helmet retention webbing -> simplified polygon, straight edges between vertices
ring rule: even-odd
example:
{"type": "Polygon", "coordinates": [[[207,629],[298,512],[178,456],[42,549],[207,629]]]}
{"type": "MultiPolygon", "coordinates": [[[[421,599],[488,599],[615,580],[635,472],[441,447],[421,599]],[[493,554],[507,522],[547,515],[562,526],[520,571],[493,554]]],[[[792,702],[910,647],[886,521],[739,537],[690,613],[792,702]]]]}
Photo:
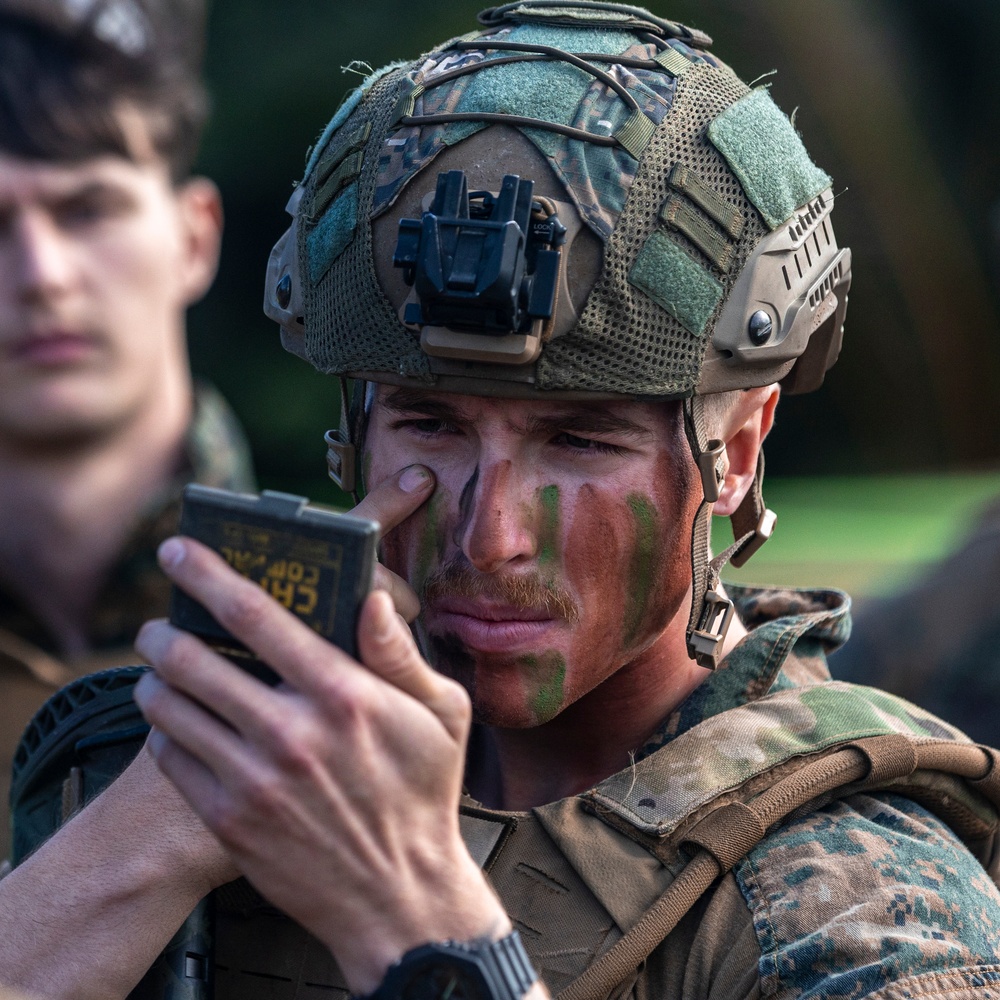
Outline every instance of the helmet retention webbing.
{"type": "Polygon", "coordinates": [[[754,480],[738,508],[731,516],[735,541],[715,558],[710,556],[710,535],[713,506],[719,496],[725,475],[725,444],[719,439],[708,439],[705,423],[703,397],[693,396],[683,402],[685,432],[695,461],[700,471],[704,497],[693,520],[691,552],[692,580],[692,602],[687,634],[688,652],[700,666],[715,670],[719,664],[726,635],[734,614],[734,604],[719,591],[719,580],[722,569],[731,560],[735,566],[742,566],[771,535],[777,516],[765,507],[762,495],[764,464],[763,451],[759,452],[754,480]]]}

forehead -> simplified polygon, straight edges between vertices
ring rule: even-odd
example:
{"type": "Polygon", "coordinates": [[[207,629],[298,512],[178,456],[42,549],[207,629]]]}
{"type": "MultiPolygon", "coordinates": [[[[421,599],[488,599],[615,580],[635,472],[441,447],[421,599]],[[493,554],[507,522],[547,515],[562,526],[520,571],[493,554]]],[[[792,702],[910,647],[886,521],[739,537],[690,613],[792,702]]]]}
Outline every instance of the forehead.
{"type": "Polygon", "coordinates": [[[68,162],[24,159],[0,152],[0,206],[50,205],[92,191],[110,190],[132,191],[161,189],[165,192],[170,190],[165,169],[158,164],[147,162],[136,162],[119,156],[107,155],[76,162],[68,162]]]}

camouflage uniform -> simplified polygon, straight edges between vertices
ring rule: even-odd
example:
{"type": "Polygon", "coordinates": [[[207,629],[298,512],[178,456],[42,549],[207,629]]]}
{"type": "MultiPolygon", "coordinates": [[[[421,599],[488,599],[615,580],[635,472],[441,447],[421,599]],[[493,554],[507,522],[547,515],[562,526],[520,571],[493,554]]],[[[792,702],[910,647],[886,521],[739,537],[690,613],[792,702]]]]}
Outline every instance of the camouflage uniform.
{"type": "Polygon", "coordinates": [[[992,745],[1000,744],[1000,615],[992,585],[1000,576],[1000,501],[993,501],[957,551],[932,567],[909,587],[887,597],[869,599],[859,604],[852,642],[832,658],[831,669],[836,678],[877,686],[900,695],[955,723],[973,738],[992,745]]]}
{"type": "MultiPolygon", "coordinates": [[[[638,997],[729,997],[986,996],[1000,992],[1000,895],[980,865],[940,820],[901,794],[856,794],[797,816],[766,838],[689,913],[639,972],[632,995],[638,997]]],[[[518,855],[516,828],[492,863],[491,876],[550,988],[559,990],[589,963],[595,943],[601,952],[642,915],[685,862],[684,851],[652,868],[645,848],[623,853],[620,866],[595,865],[602,826],[624,815],[634,824],[658,810],[663,816],[688,814],[703,795],[742,780],[773,753],[770,741],[815,741],[825,726],[852,737],[842,719],[831,721],[838,700],[856,693],[860,702],[846,714],[856,734],[870,731],[872,711],[891,727],[943,735],[942,726],[922,712],[902,713],[879,693],[828,685],[825,655],[845,640],[850,631],[849,600],[839,592],[754,591],[729,588],[751,633],[686,700],[636,756],[635,766],[613,776],[569,805],[558,802],[535,811],[535,816],[561,850],[575,842],[569,865],[547,870],[539,860],[556,852],[538,850],[530,864],[504,865],[505,854],[518,855]],[[564,928],[542,929],[532,918],[544,893],[597,894],[605,914],[605,941],[579,939],[574,953],[564,928]],[[765,695],[798,701],[803,723],[792,732],[769,731],[766,711],[759,731],[730,734],[720,712],[758,701],[765,695]],[[583,818],[600,810],[605,824],[583,818]]]]}
{"type": "MultiPolygon", "coordinates": [[[[850,633],[849,601],[841,592],[756,591],[730,588],[750,634],[662,725],[628,768],[583,794],[519,814],[485,809],[466,798],[461,825],[470,852],[485,868],[550,991],[562,990],[637,923],[686,863],[687,850],[664,851],[644,832],[656,812],[661,828],[690,815],[701,801],[807,746],[889,730],[962,740],[954,730],[882,693],[830,683],[824,657],[850,633]],[[727,708],[760,707],[760,722],[739,732],[728,731],[727,708]],[[787,704],[778,729],[767,708],[776,698],[787,704]]],[[[616,996],[639,1000],[760,997],[984,997],[1000,995],[1000,895],[983,869],[942,820],[900,793],[854,794],[793,815],[712,887],[616,996]]],[[[216,997],[308,998],[349,993],[329,952],[240,881],[216,890],[216,997]]]]}
{"type": "Polygon", "coordinates": [[[197,388],[195,415],[187,437],[183,467],[152,504],[131,537],[96,605],[89,637],[92,654],[67,664],[57,658],[56,645],[44,626],[14,596],[0,589],[0,786],[0,860],[8,851],[7,793],[14,748],[24,728],[36,710],[53,692],[75,678],[107,666],[135,660],[132,643],[143,621],[166,613],[170,586],[157,567],[155,553],[160,542],[176,530],[180,491],[185,483],[195,481],[222,488],[248,490],[255,488],[248,447],[232,411],[218,392],[205,384],[197,388]]]}

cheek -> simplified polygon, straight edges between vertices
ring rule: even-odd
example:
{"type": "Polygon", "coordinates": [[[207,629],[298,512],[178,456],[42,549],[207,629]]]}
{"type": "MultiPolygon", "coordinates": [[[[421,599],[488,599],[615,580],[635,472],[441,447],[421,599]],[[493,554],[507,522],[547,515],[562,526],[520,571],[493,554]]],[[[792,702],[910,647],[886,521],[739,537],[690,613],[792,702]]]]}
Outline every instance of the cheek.
{"type": "Polygon", "coordinates": [[[603,493],[588,485],[582,488],[573,514],[568,536],[573,542],[567,546],[566,567],[568,581],[584,602],[585,620],[593,641],[607,640],[626,650],[643,647],[668,624],[688,586],[688,545],[683,542],[690,529],[690,517],[680,499],[685,495],[672,465],[658,470],[657,489],[651,492],[603,493]]]}
{"type": "Polygon", "coordinates": [[[114,303],[129,302],[128,291],[134,293],[136,306],[148,310],[150,301],[180,305],[182,263],[175,220],[166,220],[161,227],[147,218],[128,227],[109,234],[98,252],[91,251],[92,255],[102,262],[102,271],[94,280],[103,279],[114,303]]]}
{"type": "Polygon", "coordinates": [[[428,577],[445,558],[446,518],[449,502],[447,491],[439,487],[422,507],[404,522],[384,535],[381,544],[383,562],[386,567],[406,579],[416,592],[420,595],[428,577]]]}
{"type": "Polygon", "coordinates": [[[620,495],[597,490],[593,485],[587,484],[581,487],[572,510],[567,513],[568,528],[565,549],[565,569],[567,582],[581,602],[582,624],[590,634],[610,638],[618,631],[613,622],[621,622],[625,611],[625,600],[628,589],[628,551],[631,546],[632,531],[629,510],[620,495]]]}

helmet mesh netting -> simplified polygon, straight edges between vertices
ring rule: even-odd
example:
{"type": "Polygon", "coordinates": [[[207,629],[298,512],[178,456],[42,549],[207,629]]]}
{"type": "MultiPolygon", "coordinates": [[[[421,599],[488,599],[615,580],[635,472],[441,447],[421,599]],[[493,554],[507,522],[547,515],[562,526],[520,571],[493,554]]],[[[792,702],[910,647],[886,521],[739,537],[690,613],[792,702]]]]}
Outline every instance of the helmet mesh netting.
{"type": "MultiPolygon", "coordinates": [[[[430,380],[427,357],[420,351],[418,339],[402,324],[395,310],[383,293],[376,274],[372,250],[372,230],[369,217],[378,175],[379,153],[392,124],[396,92],[403,70],[396,70],[377,81],[338,133],[347,133],[370,121],[372,128],[359,181],[358,225],[353,239],[315,288],[310,281],[304,281],[307,349],[311,362],[321,371],[338,374],[365,370],[390,372],[430,380]]],[[[301,227],[299,249],[301,274],[307,275],[309,265],[304,246],[309,227],[301,227]]],[[[303,199],[311,200],[316,179],[314,170],[303,199]]],[[[335,133],[330,142],[338,141],[335,133]]]]}
{"type": "MultiPolygon", "coordinates": [[[[586,303],[580,322],[572,331],[546,345],[536,366],[535,385],[542,390],[569,390],[632,395],[681,397],[691,394],[697,384],[710,331],[732,285],[766,228],[724,159],[706,137],[709,123],[749,89],[727,67],[693,66],[679,79],[674,103],[646,150],[622,213],[605,250],[604,268],[586,303]],[[686,250],[724,285],[724,294],[703,339],[695,335],[628,281],[628,275],[646,239],[656,228],[686,250]],[[684,235],[658,222],[658,214],[668,194],[670,170],[679,163],[689,167],[743,214],[747,225],[736,244],[728,274],[718,273],[684,235]]],[[[396,70],[377,81],[338,133],[350,132],[370,120],[372,129],[359,182],[358,227],[351,242],[317,285],[304,281],[307,350],[314,366],[327,373],[384,372],[432,383],[434,378],[417,336],[406,328],[382,291],[373,260],[370,212],[378,176],[378,154],[392,127],[398,81],[405,70],[396,70]]],[[[300,274],[308,274],[306,239],[311,227],[299,224],[300,274]]],[[[315,174],[307,183],[303,204],[312,198],[315,174]]]]}
{"type": "Polygon", "coordinates": [[[747,221],[726,276],[711,268],[725,289],[718,313],[733,282],[766,229],[725,160],[707,138],[707,128],[713,119],[749,90],[727,67],[693,66],[680,79],[672,108],[656,131],[643,157],[622,214],[606,247],[603,271],[588,299],[577,328],[547,346],[538,364],[538,386],[547,389],[572,389],[655,396],[688,396],[697,385],[708,338],[694,335],[628,280],[629,272],[648,237],[657,228],[704,265],[702,253],[681,234],[656,220],[670,190],[668,179],[675,163],[689,167],[742,213],[747,221]]]}

